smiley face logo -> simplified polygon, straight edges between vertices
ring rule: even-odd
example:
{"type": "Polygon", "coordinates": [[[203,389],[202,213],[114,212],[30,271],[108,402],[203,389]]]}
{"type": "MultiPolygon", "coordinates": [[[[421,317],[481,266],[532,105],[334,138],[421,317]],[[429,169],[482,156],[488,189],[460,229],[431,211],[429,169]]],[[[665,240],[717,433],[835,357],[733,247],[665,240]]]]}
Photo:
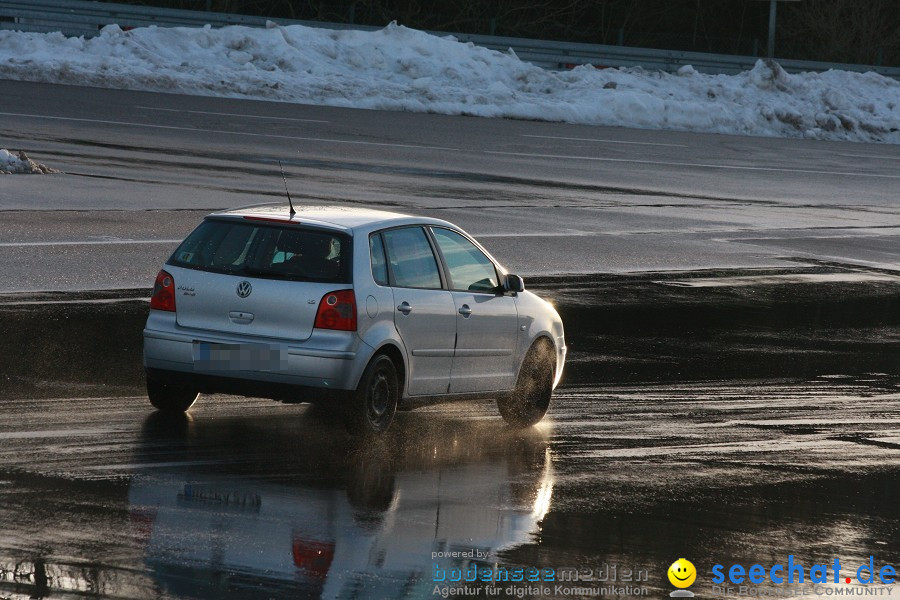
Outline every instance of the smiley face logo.
{"type": "Polygon", "coordinates": [[[667,572],[669,580],[674,587],[679,588],[686,588],[693,584],[696,578],[697,573],[693,564],[689,561],[683,558],[678,558],[669,568],[667,572]]]}

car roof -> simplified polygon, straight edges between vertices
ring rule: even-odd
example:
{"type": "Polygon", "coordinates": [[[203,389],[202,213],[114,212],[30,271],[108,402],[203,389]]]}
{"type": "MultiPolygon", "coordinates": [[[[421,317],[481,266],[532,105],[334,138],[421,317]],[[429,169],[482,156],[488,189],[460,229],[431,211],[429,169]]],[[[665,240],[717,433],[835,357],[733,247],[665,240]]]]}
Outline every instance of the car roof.
{"type": "Polygon", "coordinates": [[[430,224],[452,226],[452,224],[442,220],[356,206],[329,205],[325,206],[295,205],[295,215],[290,217],[288,204],[266,204],[245,207],[214,213],[208,217],[241,219],[246,218],[288,223],[305,223],[316,226],[348,230],[371,231],[388,227],[410,224],[430,224]]]}

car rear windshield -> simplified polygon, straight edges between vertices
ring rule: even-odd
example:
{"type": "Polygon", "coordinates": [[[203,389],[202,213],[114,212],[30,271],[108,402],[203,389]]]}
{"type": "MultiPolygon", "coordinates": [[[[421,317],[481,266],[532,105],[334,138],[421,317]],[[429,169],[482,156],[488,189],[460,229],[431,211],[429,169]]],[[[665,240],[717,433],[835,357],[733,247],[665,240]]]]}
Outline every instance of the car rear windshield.
{"type": "Polygon", "coordinates": [[[295,225],[281,225],[207,219],[186,238],[168,261],[170,265],[206,271],[255,277],[323,282],[350,283],[350,237],[345,234],[295,225]]]}

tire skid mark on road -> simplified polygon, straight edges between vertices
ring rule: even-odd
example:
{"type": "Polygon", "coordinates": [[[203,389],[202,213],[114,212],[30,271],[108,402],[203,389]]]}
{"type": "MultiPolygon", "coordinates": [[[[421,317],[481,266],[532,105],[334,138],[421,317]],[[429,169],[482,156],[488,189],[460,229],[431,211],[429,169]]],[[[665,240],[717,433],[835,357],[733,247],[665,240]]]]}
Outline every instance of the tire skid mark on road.
{"type": "Polygon", "coordinates": [[[132,127],[183,131],[262,138],[281,139],[353,145],[383,147],[391,147],[421,150],[425,149],[455,152],[463,152],[465,149],[440,146],[432,146],[421,144],[409,144],[328,138],[248,132],[166,125],[97,119],[28,114],[24,113],[0,112],[0,116],[6,116],[24,118],[45,119],[59,121],[81,122],[132,127]]]}
{"type": "Polygon", "coordinates": [[[331,121],[318,119],[314,119],[291,117],[284,117],[260,115],[253,115],[242,113],[229,113],[209,111],[178,109],[135,105],[134,108],[144,110],[171,112],[217,116],[223,116],[258,119],[299,122],[325,124],[331,123],[331,121]]]}
{"type": "Polygon", "coordinates": [[[21,440],[38,439],[61,438],[66,439],[75,437],[99,436],[120,433],[129,430],[126,428],[97,428],[95,429],[73,429],[51,430],[15,431],[0,432],[0,440],[21,440]]]}
{"type": "Polygon", "coordinates": [[[625,144],[632,145],[641,145],[667,147],[686,148],[689,146],[682,144],[675,144],[655,142],[644,142],[608,139],[602,139],[575,137],[556,136],[529,134],[522,134],[522,137],[531,138],[546,139],[568,141],[580,141],[598,143],[625,144]]]}
{"type": "Polygon", "coordinates": [[[876,173],[848,172],[828,170],[803,169],[791,168],[742,165],[727,165],[708,163],[697,163],[619,158],[577,155],[567,155],[484,150],[484,153],[497,155],[552,159],[593,161],[619,163],[640,164],[707,169],[715,169],[788,173],[796,173],[845,177],[862,177],[892,179],[900,179],[900,175],[876,173]]]}

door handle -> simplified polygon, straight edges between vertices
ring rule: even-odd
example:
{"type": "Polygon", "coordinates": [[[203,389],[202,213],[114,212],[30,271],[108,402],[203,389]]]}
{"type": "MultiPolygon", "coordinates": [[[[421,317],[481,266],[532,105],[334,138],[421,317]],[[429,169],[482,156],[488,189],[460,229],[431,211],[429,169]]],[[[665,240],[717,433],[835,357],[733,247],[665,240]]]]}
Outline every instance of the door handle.
{"type": "Polygon", "coordinates": [[[405,315],[407,315],[412,311],[412,307],[410,306],[408,302],[404,301],[399,305],[397,306],[397,310],[405,315]]]}
{"type": "Polygon", "coordinates": [[[458,313],[464,316],[464,318],[468,318],[472,313],[472,311],[470,307],[466,304],[459,308],[458,313]]]}

